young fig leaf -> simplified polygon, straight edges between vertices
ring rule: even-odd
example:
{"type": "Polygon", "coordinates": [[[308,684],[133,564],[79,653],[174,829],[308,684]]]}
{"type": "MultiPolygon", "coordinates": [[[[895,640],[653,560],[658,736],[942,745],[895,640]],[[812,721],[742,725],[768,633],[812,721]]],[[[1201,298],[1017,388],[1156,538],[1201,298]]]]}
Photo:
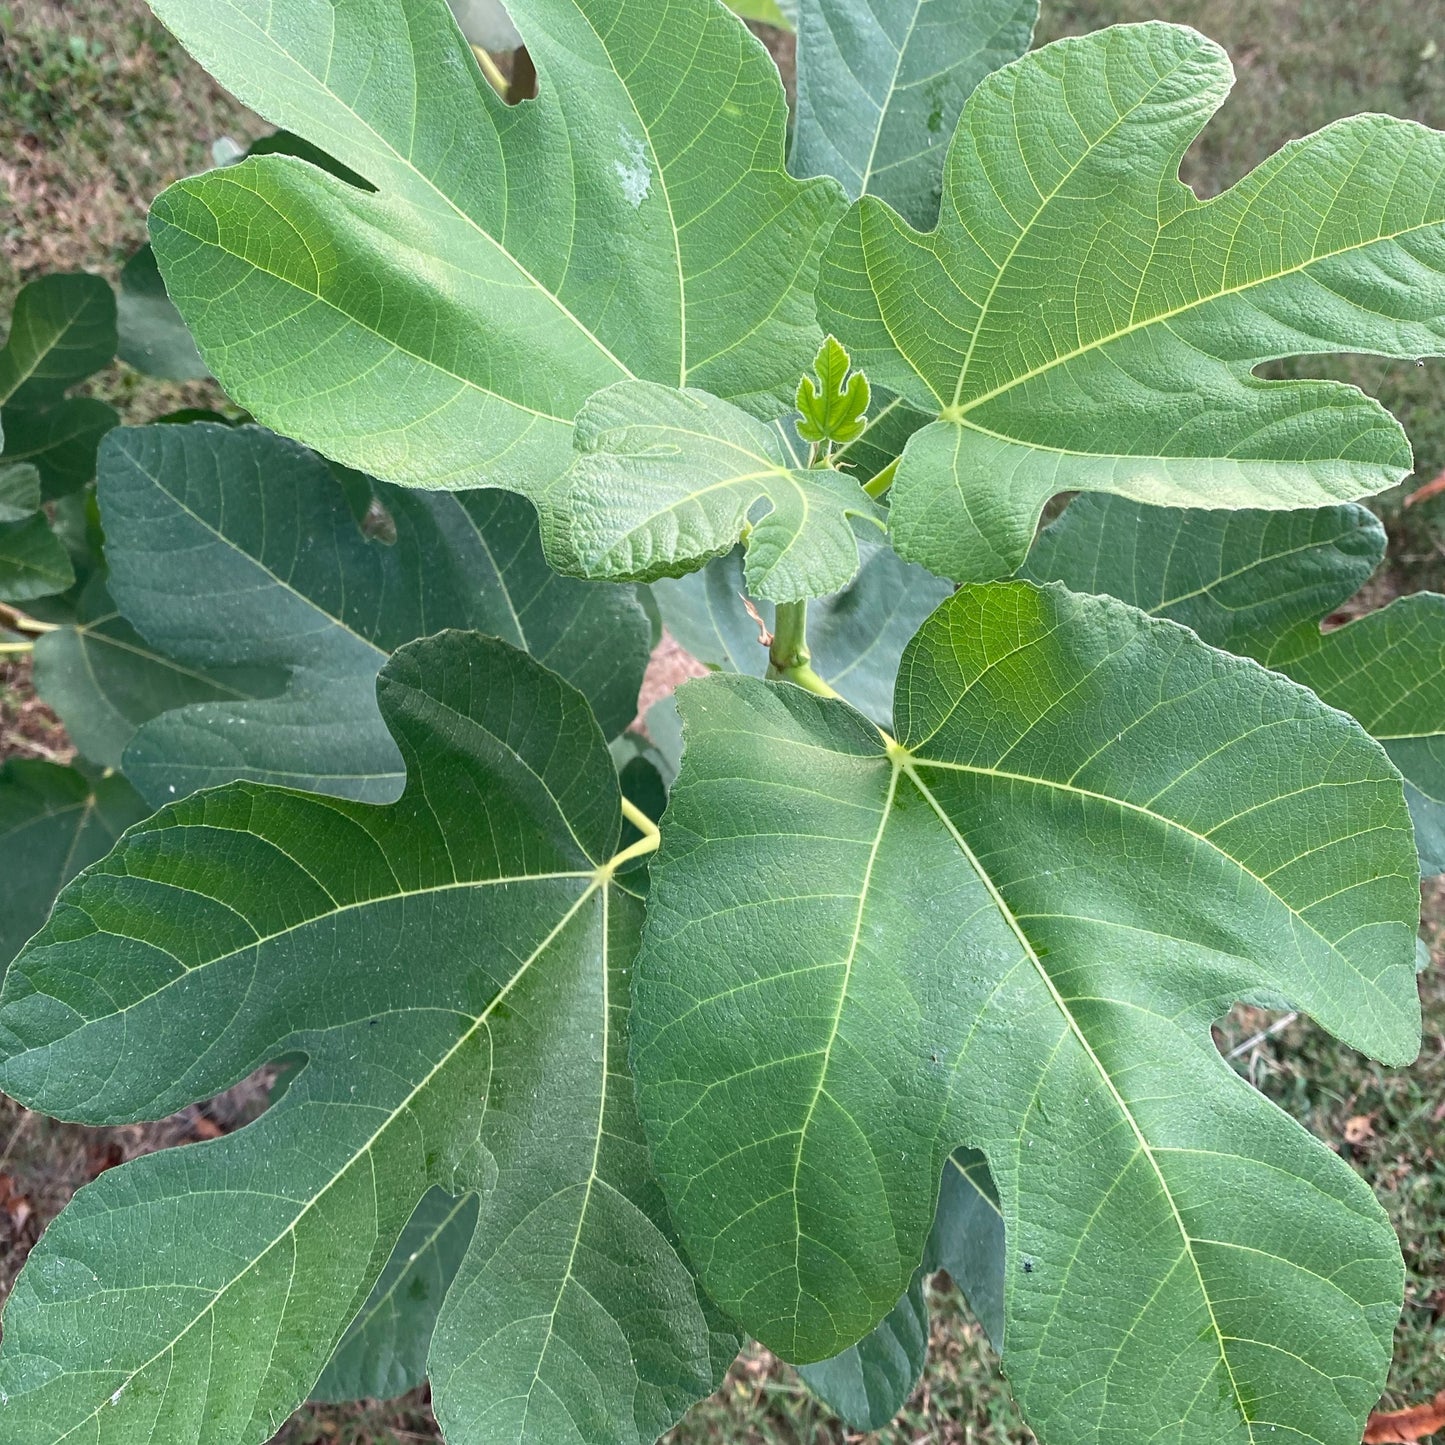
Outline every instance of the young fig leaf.
{"type": "Polygon", "coordinates": [[[871,394],[867,377],[860,371],[850,372],[850,357],[835,337],[828,336],[814,361],[814,376],[803,375],[794,400],[801,417],[795,425],[802,440],[814,444],[845,444],[857,440],[864,433],[871,394]]]}
{"type": "Polygon", "coordinates": [[[581,577],[639,581],[681,576],[726,553],[746,537],[745,577],[750,594],[774,602],[794,602],[839,591],[858,573],[860,562],[854,519],[882,530],[884,513],[851,476],[828,467],[799,468],[776,429],[707,393],[630,381],[591,397],[577,420],[577,457],[570,471],[542,498],[543,534],[552,565],[581,577]]]}

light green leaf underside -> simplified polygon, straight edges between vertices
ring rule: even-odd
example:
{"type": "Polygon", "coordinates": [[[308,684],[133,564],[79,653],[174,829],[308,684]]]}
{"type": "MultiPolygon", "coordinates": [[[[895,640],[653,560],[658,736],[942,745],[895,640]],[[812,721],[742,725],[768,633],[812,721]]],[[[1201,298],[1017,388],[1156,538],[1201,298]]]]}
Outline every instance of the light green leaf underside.
{"type": "Polygon", "coordinates": [[[23,944],[42,926],[60,889],[82,869],[107,853],[125,828],[145,816],[147,808],[121,777],[91,779],[78,769],[36,760],[11,758],[0,769],[0,876],[4,881],[4,906],[0,910],[0,975],[23,944]]]}
{"type": "Polygon", "coordinates": [[[832,182],[795,183],[782,167],[786,108],[778,76],[761,44],[711,0],[514,0],[509,7],[540,73],[538,100],[508,109],[485,81],[443,0],[352,0],[319,10],[308,0],[154,0],[153,9],[221,83],[254,109],[328,153],[377,189],[365,192],[297,160],[268,155],[185,181],[165,192],[152,210],[152,240],[170,293],[223,386],[261,421],[388,481],[454,489],[496,484],[535,495],[569,464],[572,418],[593,391],[630,377],[701,387],[770,416],[785,408],[819,341],[812,299],[821,246],[842,202],[832,182]]]}
{"type": "Polygon", "coordinates": [[[40,476],[34,465],[11,463],[9,458],[0,459],[0,525],[26,520],[39,510],[41,502],[40,476]]]}
{"type": "Polygon", "coordinates": [[[1011,572],[1023,560],[1044,500],[1063,489],[1110,491],[1152,504],[1291,509],[1356,498],[1394,484],[1411,469],[1409,447],[1399,427],[1379,405],[1350,388],[1318,381],[1260,382],[1250,374],[1259,362],[1288,355],[1348,351],[1411,357],[1440,354],[1445,333],[1445,135],[1378,115],[1346,120],[1288,146],[1222,195],[1201,202],[1177,177],[1179,158],[1225,98],[1233,76],[1224,52],[1189,29],[1155,24],[1119,27],[1045,47],[983,80],[965,105],[946,165],[941,220],[935,233],[919,235],[880,202],[864,198],[833,234],[820,282],[819,315],[876,383],[940,418],[911,438],[893,487],[890,527],[903,555],[959,580],[981,580],[1011,572]]]}
{"type": "MultiPolygon", "coordinates": [[[[894,682],[902,652],[922,621],[952,590],[949,584],[902,560],[886,543],[859,541],[862,564],[856,578],[844,590],[809,605],[808,636],[814,670],[859,711],[881,724],[891,719],[894,682]]],[[[760,642],[759,624],[748,614],[744,599],[746,588],[741,555],[737,549],[690,576],[653,583],[653,592],[668,631],[691,656],[713,669],[763,677],[768,667],[768,648],[760,642]]],[[[769,631],[774,620],[771,603],[754,603],[769,631]]]]}
{"type": "Polygon", "coordinates": [[[439,1309],[474,1233],[479,1208],[476,1194],[454,1199],[438,1188],[425,1195],[407,1224],[364,1307],[350,1324],[311,1398],[331,1402],[368,1398],[391,1399],[404,1394],[425,1380],[426,1361],[439,1309]]]}
{"type": "Polygon", "coordinates": [[[883,512],[850,476],[829,468],[799,469],[777,429],[704,392],[630,381],[608,389],[589,400],[577,419],[577,457],[570,471],[542,498],[543,535],[552,564],[580,576],[649,582],[685,574],[726,553],[746,536],[745,576],[750,594],[774,602],[794,602],[839,591],[857,574],[860,557],[851,519],[865,519],[881,530],[883,512]]]}
{"type": "Polygon", "coordinates": [[[586,692],[609,734],[631,722],[649,647],[647,620],[629,592],[556,577],[543,563],[531,505],[498,492],[432,496],[383,486],[377,494],[396,536],[389,544],[359,528],[342,484],[319,457],[260,428],[200,424],[118,430],[104,444],[100,498],[110,564],[109,588],[123,623],[91,624],[47,638],[39,659],[41,686],[83,738],[93,729],[98,761],[124,749],[125,772],[154,804],[243,776],[376,802],[397,798],[404,780],[400,756],[376,709],[374,679],[386,656],[401,644],[451,626],[475,628],[526,649],[586,692]]]}
{"type": "Polygon", "coordinates": [[[1037,0],[802,0],[798,25],[797,110],[790,169],[798,176],[825,174],[837,177],[852,200],[869,193],[888,203],[916,228],[930,229],[938,217],[940,184],[946,150],[965,99],[986,75],[1028,50],[1038,13],[1037,0]]]}
{"type": "Polygon", "coordinates": [[[1445,598],[1429,592],[1407,596],[1323,634],[1320,621],[1355,595],[1385,558],[1386,538],[1378,520],[1363,507],[1347,506],[1283,514],[1154,508],[1111,497],[1081,497],[1041,535],[1026,565],[1026,575],[1040,581],[1057,580],[1080,592],[1102,592],[1191,627],[1208,643],[1252,657],[1313,689],[1324,701],[1354,716],[1380,742],[1404,775],[1423,867],[1431,875],[1445,870],[1445,598]]]}
{"type": "Polygon", "coordinates": [[[476,1233],[429,1352],[436,1408],[453,1442],[651,1440],[720,1377],[732,1339],[712,1329],[644,1167],[625,1073],[628,980],[641,912],[604,868],[618,837],[618,790],[605,743],[582,696],[522,654],[493,639],[450,632],[398,651],[380,675],[380,704],[407,761],[408,792],[386,808],[240,783],[168,807],[69,887],[49,927],[13,964],[0,1000],[0,1086],[34,1108],[100,1122],[157,1116],[222,1088],[268,1059],[301,1052],[308,1062],[277,1104],[250,1127],[220,1140],[137,1159],[81,1191],[32,1255],[9,1301],[0,1371],[0,1435],[25,1445],[85,1440],[91,1445],[261,1445],[310,1391],[427,1190],[483,1191],[476,1233]]]}
{"type": "Polygon", "coordinates": [[[1169,1438],[1181,1445],[1268,1441],[1271,1426],[1326,1445],[1354,1445],[1384,1379],[1403,1278],[1387,1218],[1356,1174],[1233,1074],[1214,1050],[1209,1024],[1237,998],[1287,998],[1352,1044],[1401,1063],[1419,1046],[1413,960],[1417,879],[1408,813],[1389,761],[1355,725],[1295,685],[1111,600],[1003,583],[964,589],[925,624],[901,663],[893,748],[844,704],[747,678],[716,677],[680,690],[687,745],[653,872],[634,1030],[640,1108],[674,1218],[711,1294],[784,1358],[815,1360],[849,1346],[893,1308],[923,1256],[945,1158],[960,1143],[983,1150],[1000,1194],[1007,1238],[1005,1369],[1043,1445],[1169,1438]]]}

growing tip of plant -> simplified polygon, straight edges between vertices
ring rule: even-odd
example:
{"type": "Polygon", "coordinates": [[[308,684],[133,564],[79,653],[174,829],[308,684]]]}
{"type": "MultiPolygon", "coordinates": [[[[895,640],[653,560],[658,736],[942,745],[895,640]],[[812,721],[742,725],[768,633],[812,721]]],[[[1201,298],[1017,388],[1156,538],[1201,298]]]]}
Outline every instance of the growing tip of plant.
{"type": "Polygon", "coordinates": [[[833,335],[825,337],[814,361],[813,374],[802,376],[795,399],[800,416],[797,426],[799,437],[815,446],[847,443],[857,440],[866,428],[866,415],[871,399],[871,387],[864,372],[851,370],[850,354],[833,335]]]}

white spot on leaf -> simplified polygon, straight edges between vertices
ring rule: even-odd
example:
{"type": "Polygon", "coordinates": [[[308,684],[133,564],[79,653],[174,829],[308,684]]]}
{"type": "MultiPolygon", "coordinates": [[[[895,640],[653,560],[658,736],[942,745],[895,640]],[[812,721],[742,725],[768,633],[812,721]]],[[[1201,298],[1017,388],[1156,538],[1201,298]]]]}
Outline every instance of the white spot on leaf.
{"type": "Polygon", "coordinates": [[[620,138],[624,151],[624,159],[615,161],[613,168],[620,181],[624,197],[634,209],[638,208],[651,192],[652,176],[645,146],[623,128],[620,132],[620,138]]]}

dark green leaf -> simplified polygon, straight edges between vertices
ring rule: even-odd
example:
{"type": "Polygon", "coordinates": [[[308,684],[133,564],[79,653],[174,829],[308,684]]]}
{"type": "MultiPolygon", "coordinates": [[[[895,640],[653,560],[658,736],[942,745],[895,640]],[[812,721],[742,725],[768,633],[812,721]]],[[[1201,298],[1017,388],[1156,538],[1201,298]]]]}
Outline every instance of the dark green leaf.
{"type": "MultiPolygon", "coordinates": [[[[400,756],[376,709],[373,686],[377,671],[394,647],[447,626],[471,626],[524,647],[587,692],[608,732],[619,732],[632,720],[647,654],[648,622],[630,591],[558,578],[542,562],[535,515],[527,503],[503,493],[427,494],[392,488],[379,492],[396,539],[389,545],[358,527],[344,486],[325,463],[304,449],[255,427],[230,428],[204,425],[117,430],[104,446],[100,489],[110,564],[109,589],[122,616],[170,666],[167,674],[148,667],[125,683],[136,700],[122,704],[108,680],[110,711],[143,725],[125,751],[125,769],[143,793],[157,802],[242,775],[375,801],[395,799],[403,782],[400,756]],[[156,688],[193,685],[235,692],[237,668],[287,681],[154,716],[174,702],[156,688]]],[[[72,676],[69,694],[92,693],[91,679],[72,676]]],[[[108,640],[89,636],[70,645],[96,647],[108,640]]]]}
{"type": "Polygon", "coordinates": [[[929,1316],[924,1283],[934,1270],[946,1270],[981,1324],[995,1350],[1003,1350],[1006,1255],[1003,1219],[984,1155],[970,1149],[959,1149],[945,1163],[935,1219],[921,1267],[896,1307],[859,1344],[820,1364],[802,1367],[799,1372],[809,1389],[856,1430],[880,1430],[906,1404],[921,1376],[929,1347],[929,1316]]]}
{"type": "Polygon", "coordinates": [[[920,1377],[929,1346],[929,1312],[925,1296],[926,1273],[920,1268],[895,1308],[860,1342],[832,1359],[799,1368],[799,1373],[810,1389],[854,1430],[871,1431],[882,1429],[906,1403],[920,1377]]]}
{"type": "Polygon", "coordinates": [[[1117,602],[1017,584],[964,588],[927,621],[901,662],[894,744],[845,705],[786,685],[720,676],[681,689],[687,746],[652,875],[632,1056],[654,1159],[687,1247],[714,1296],[783,1357],[811,1361],[845,1350],[893,1308],[922,1259],[946,1156],[963,1143],[983,1151],[999,1191],[1008,1242],[1006,1369],[1026,1417],[1044,1444],[1149,1440],[1167,1420],[1179,1445],[1268,1439],[1270,1427],[1329,1445],[1353,1445],[1384,1381],[1404,1275],[1389,1221],[1357,1174],[1234,1075],[1214,1048],[1210,1024],[1237,999],[1287,999],[1347,1042],[1398,1064],[1419,1047],[1414,961],[1418,877],[1406,804],[1389,760],[1355,724],[1294,684],[1117,602]]]}
{"type": "Polygon", "coordinates": [[[1412,469],[1409,445],[1392,417],[1358,390],[1325,381],[1258,381],[1257,364],[1301,352],[1362,351],[1410,358],[1441,353],[1445,326],[1445,135],[1379,115],[1348,119],[1287,147],[1223,194],[1202,202],[1177,177],[1180,158],[1225,98],[1233,77],[1226,55],[1192,29],[1155,24],[1118,27],[1045,47],[984,79],[966,102],[945,168],[942,217],[936,231],[920,235],[882,202],[865,196],[833,233],[820,282],[818,313],[872,380],[937,418],[910,438],[891,490],[890,531],[903,556],[960,581],[1007,575],[1023,562],[1045,500],[1064,489],[1116,492],[1152,504],[1291,509],[1357,498],[1395,484],[1412,469]]]}
{"type": "Polygon", "coordinates": [[[73,584],[74,574],[68,554],[43,513],[37,513],[22,522],[0,523],[0,601],[23,602],[64,592],[73,584]]]}
{"type": "Polygon", "coordinates": [[[68,887],[48,928],[14,961],[0,999],[0,1086],[29,1106],[95,1122],[155,1117],[213,1093],[268,1060],[303,1053],[307,1063],[258,1122],[219,1140],[136,1159],[83,1188],[31,1255],[8,1303],[0,1373],[3,1438],[47,1445],[84,1436],[98,1445],[267,1440],[314,1385],[429,1189],[483,1192],[475,1236],[442,1310],[429,1356],[436,1411],[454,1441],[650,1441],[718,1381],[737,1340],[713,1324],[668,1234],[667,1217],[641,1147],[624,1060],[640,906],[610,880],[620,821],[617,778],[585,698],[525,655],[496,640],[447,632],[395,653],[378,682],[381,708],[407,761],[408,791],[387,808],[238,782],[168,807],[68,887]]]}
{"type": "Polygon", "coordinates": [[[1117,497],[1081,496],[1039,537],[1025,570],[1035,580],[1058,580],[1078,591],[1107,592],[1149,612],[1184,623],[1213,645],[1254,658],[1312,688],[1326,702],[1351,714],[1380,742],[1405,777],[1422,863],[1429,873],[1445,872],[1445,597],[1426,593],[1404,597],[1324,634],[1320,621],[1353,597],[1385,558],[1385,533],[1372,513],[1357,505],[1278,514],[1253,511],[1231,513],[1146,507],[1117,497]]]}
{"type": "Polygon", "coordinates": [[[425,1195],[407,1224],[361,1313],[353,1320],[311,1396],[322,1401],[395,1398],[422,1383],[437,1315],[473,1236],[478,1214],[477,1195],[454,1199],[438,1188],[425,1195]]]}
{"type": "Polygon", "coordinates": [[[946,1270],[961,1293],[996,1351],[1002,1351],[1004,1342],[1007,1251],[1003,1217],[985,1156],[973,1149],[956,1149],[943,1170],[936,1214],[925,1257],[928,1267],[946,1270]]]}
{"type": "Polygon", "coordinates": [[[33,409],[60,402],[66,390],[107,365],[116,353],[116,305],[113,291],[103,278],[82,273],[57,273],[41,277],[22,287],[15,301],[8,338],[0,354],[0,406],[33,409]]]}
{"type": "Polygon", "coordinates": [[[0,910],[0,975],[24,942],[42,926],[60,889],[82,869],[107,853],[125,828],[147,815],[145,806],[120,776],[91,778],[78,769],[36,760],[11,758],[0,767],[0,877],[3,881],[4,906],[0,910]]]}
{"type": "Polygon", "coordinates": [[[78,599],[73,622],[36,639],[34,654],[36,691],[60,718],[81,754],[98,765],[120,769],[126,748],[142,725],[170,710],[203,703],[238,702],[278,689],[285,679],[260,669],[215,669],[203,671],[180,662],[151,646],[119,613],[106,588],[103,576],[93,576],[78,599]]]}
{"type": "Polygon", "coordinates": [[[205,378],[210,375],[185,324],[169,298],[151,247],[145,244],[129,259],[121,273],[118,306],[119,358],[146,375],[181,381],[205,378]]]}
{"type": "Polygon", "coordinates": [[[916,228],[931,229],[937,218],[945,152],[966,98],[987,74],[1027,51],[1038,12],[1037,0],[802,0],[798,26],[796,129],[789,167],[798,175],[829,174],[840,180],[853,200],[866,193],[886,201],[916,228]]]}
{"type": "Polygon", "coordinates": [[[119,423],[116,411],[104,402],[88,397],[75,397],[40,411],[9,408],[3,412],[4,460],[33,463],[40,472],[44,500],[49,501],[75,493],[95,478],[97,453],[102,437],[119,423]]]}

